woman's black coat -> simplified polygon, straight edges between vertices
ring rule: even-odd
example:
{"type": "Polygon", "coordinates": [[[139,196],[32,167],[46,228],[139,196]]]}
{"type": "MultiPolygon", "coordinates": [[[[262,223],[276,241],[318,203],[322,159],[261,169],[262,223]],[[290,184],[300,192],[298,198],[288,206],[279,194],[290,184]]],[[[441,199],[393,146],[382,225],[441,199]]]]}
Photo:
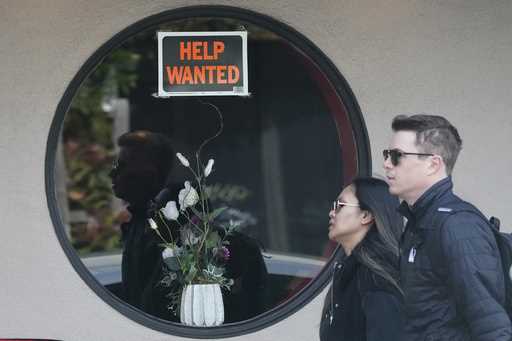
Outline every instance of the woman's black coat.
{"type": "Polygon", "coordinates": [[[356,257],[352,255],[341,261],[335,262],[333,266],[333,282],[325,300],[320,326],[320,341],[402,341],[402,335],[403,321],[401,295],[396,288],[380,277],[372,274],[368,268],[357,261],[356,257]]]}

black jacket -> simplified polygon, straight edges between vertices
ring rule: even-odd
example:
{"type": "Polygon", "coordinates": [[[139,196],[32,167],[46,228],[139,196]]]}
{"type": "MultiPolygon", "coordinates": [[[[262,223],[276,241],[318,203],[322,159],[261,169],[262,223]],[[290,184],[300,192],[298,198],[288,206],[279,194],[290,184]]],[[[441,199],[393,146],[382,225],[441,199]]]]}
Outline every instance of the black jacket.
{"type": "Polygon", "coordinates": [[[325,300],[320,325],[320,341],[402,341],[403,318],[402,313],[401,295],[393,286],[382,279],[374,275],[362,264],[357,261],[355,256],[351,255],[343,260],[335,262],[333,266],[333,282],[325,300]]]}
{"type": "MultiPolygon", "coordinates": [[[[122,259],[122,298],[131,305],[154,316],[167,320],[178,322],[180,317],[175,315],[167,308],[170,300],[167,296],[172,290],[181,290],[181,288],[170,288],[159,284],[164,276],[162,254],[161,240],[148,224],[146,210],[129,207],[132,217],[130,221],[122,226],[124,248],[122,259]]],[[[234,284],[229,291],[223,290],[223,297],[225,313],[225,323],[247,320],[266,311],[266,302],[268,274],[259,246],[253,239],[240,233],[235,233],[227,238],[229,244],[230,258],[226,265],[226,277],[234,279],[234,284]]]]}
{"type": "Polygon", "coordinates": [[[163,279],[163,272],[162,247],[158,245],[161,241],[153,230],[149,227],[145,208],[139,209],[132,207],[128,207],[131,214],[131,220],[121,226],[123,243],[124,245],[122,259],[122,298],[131,305],[152,315],[163,319],[176,321],[177,317],[172,314],[167,307],[169,300],[166,296],[166,292],[170,289],[158,284],[163,279]]]}
{"type": "Polygon", "coordinates": [[[443,226],[435,226],[441,220],[439,216],[446,213],[452,203],[462,201],[452,193],[452,182],[450,176],[433,186],[423,194],[411,208],[404,201],[398,210],[409,220],[401,239],[400,284],[405,294],[406,340],[410,341],[423,340],[433,341],[438,340],[460,341],[464,340],[483,341],[512,340],[511,323],[503,307],[505,294],[504,287],[504,277],[495,240],[488,224],[475,212],[459,212],[451,215],[444,220],[443,226]]]}

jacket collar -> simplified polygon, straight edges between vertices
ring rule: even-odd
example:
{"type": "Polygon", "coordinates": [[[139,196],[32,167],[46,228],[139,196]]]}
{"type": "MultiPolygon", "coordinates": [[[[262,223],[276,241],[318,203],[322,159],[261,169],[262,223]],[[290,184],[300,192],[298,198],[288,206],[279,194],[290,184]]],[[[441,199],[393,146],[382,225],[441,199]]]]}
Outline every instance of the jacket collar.
{"type": "Polygon", "coordinates": [[[142,216],[146,216],[147,206],[149,205],[145,204],[141,204],[139,203],[135,204],[131,203],[128,207],[127,205],[127,210],[133,215],[142,216]]]}
{"type": "Polygon", "coordinates": [[[416,221],[421,220],[438,199],[447,194],[452,192],[453,184],[451,177],[451,175],[439,181],[432,186],[416,201],[411,208],[404,200],[398,208],[398,212],[409,220],[413,220],[416,221]]]}

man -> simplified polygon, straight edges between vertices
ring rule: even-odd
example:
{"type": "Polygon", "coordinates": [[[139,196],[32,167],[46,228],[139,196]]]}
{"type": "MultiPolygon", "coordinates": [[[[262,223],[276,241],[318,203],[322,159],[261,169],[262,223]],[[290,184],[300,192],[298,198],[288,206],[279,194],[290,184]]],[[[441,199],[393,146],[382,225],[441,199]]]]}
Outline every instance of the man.
{"type": "Polygon", "coordinates": [[[148,204],[159,192],[165,185],[171,168],[174,155],[170,142],[164,135],[143,131],[138,131],[124,134],[118,140],[120,151],[117,160],[110,173],[112,180],[112,188],[116,196],[129,203],[128,210],[131,215],[130,221],[121,226],[124,248],[122,258],[122,298],[129,304],[155,316],[165,319],[176,319],[167,308],[166,288],[157,284],[162,278],[162,249],[159,245],[160,241],[152,229],[148,225],[148,204]]]}
{"type": "MultiPolygon", "coordinates": [[[[122,226],[124,248],[122,260],[122,298],[128,303],[156,317],[177,322],[179,318],[168,309],[170,291],[182,289],[177,287],[164,287],[160,282],[164,278],[161,240],[149,226],[148,219],[151,211],[154,207],[152,201],[166,187],[173,198],[177,198],[179,188],[170,185],[170,173],[175,156],[169,140],[165,135],[144,131],[136,131],[124,134],[118,140],[118,144],[121,149],[117,161],[110,174],[115,195],[129,203],[130,221],[122,226]]],[[[229,292],[223,292],[225,312],[225,322],[234,322],[248,319],[264,312],[267,281],[267,270],[258,245],[253,239],[240,233],[235,233],[228,237],[230,257],[226,265],[226,277],[234,279],[234,284],[229,292]]],[[[172,233],[175,239],[179,237],[176,224],[172,233]]],[[[173,224],[168,222],[172,229],[173,224]]]]}
{"type": "Polygon", "coordinates": [[[404,292],[406,322],[405,339],[409,341],[422,340],[448,340],[452,341],[467,340],[512,340],[511,322],[503,306],[505,299],[504,277],[498,249],[489,225],[476,209],[455,212],[450,208],[461,204],[462,200],[453,194],[451,176],[462,142],[456,128],[443,117],[427,115],[396,116],[392,123],[393,133],[389,148],[384,151],[384,168],[391,193],[399,196],[403,201],[399,208],[400,213],[407,218],[407,224],[400,243],[400,283],[404,292]]]}

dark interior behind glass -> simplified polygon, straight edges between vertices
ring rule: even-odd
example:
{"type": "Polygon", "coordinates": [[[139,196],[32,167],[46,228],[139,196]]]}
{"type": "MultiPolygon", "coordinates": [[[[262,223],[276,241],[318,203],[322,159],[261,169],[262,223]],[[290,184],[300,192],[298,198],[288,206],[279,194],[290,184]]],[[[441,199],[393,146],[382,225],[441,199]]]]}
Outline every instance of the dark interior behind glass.
{"type": "MultiPolygon", "coordinates": [[[[265,29],[243,21],[226,18],[190,18],[171,22],[144,31],[134,36],[112,51],[85,80],[76,94],[66,115],[56,162],[57,188],[61,216],[72,244],[92,273],[114,294],[118,294],[121,244],[119,225],[128,218],[124,206],[111,192],[108,172],[117,152],[115,141],[124,132],[142,129],[166,134],[172,140],[174,149],[192,158],[193,154],[204,139],[215,133],[218,123],[217,115],[210,103],[219,108],[224,118],[224,131],[201,152],[204,159],[215,158],[215,171],[208,179],[212,204],[217,207],[228,206],[233,219],[242,223],[244,233],[259,241],[270,276],[271,289],[266,307],[271,309],[291,298],[316,276],[334,249],[327,237],[327,225],[330,203],[342,187],[344,175],[340,138],[332,109],[327,103],[323,89],[331,84],[318,84],[319,70],[309,58],[285,39],[265,29]],[[153,97],[157,90],[157,54],[156,31],[161,30],[186,31],[224,31],[242,29],[248,30],[249,89],[251,97],[176,97],[165,99],[153,97]]],[[[190,175],[175,160],[172,179],[179,188],[190,175]]]]}

